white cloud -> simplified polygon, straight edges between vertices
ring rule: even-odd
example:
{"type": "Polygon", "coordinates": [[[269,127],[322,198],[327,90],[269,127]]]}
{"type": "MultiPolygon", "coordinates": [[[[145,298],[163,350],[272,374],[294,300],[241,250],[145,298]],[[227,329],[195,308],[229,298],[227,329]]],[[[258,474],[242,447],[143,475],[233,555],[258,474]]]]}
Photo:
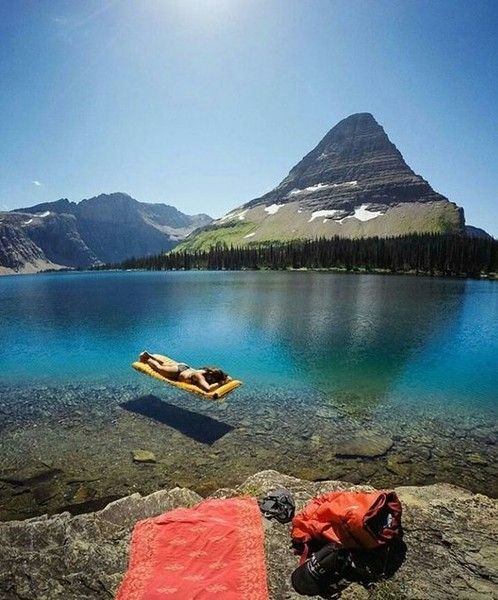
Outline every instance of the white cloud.
{"type": "Polygon", "coordinates": [[[36,180],[33,180],[32,183],[36,186],[38,187],[43,185],[40,181],[36,180]]]}

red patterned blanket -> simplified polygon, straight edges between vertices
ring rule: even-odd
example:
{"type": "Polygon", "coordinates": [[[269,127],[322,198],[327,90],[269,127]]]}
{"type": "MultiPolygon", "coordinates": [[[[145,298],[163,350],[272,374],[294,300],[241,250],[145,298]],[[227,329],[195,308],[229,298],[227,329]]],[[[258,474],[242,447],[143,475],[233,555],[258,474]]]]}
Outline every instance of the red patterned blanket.
{"type": "Polygon", "coordinates": [[[160,516],[137,523],[132,536],[129,566],[115,600],[157,600],[161,599],[192,600],[268,600],[268,593],[264,552],[264,538],[259,508],[254,498],[238,497],[240,498],[207,500],[192,508],[179,508],[160,516]]]}

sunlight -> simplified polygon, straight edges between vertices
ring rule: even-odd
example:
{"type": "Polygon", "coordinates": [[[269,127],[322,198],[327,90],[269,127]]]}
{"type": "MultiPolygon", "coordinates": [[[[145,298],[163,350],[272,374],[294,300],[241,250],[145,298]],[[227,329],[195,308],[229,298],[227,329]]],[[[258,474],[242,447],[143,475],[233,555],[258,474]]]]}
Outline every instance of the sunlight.
{"type": "Polygon", "coordinates": [[[214,21],[223,18],[232,13],[238,8],[240,8],[240,2],[236,0],[174,0],[167,2],[155,2],[150,4],[156,14],[160,14],[165,16],[173,14],[180,18],[186,18],[190,20],[214,21]]]}

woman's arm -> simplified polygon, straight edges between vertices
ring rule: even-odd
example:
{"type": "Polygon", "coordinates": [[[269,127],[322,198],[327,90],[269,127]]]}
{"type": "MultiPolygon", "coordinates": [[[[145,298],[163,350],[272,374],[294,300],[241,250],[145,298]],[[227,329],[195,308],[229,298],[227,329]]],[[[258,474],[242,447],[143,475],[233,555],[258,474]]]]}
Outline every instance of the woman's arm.
{"type": "Polygon", "coordinates": [[[208,392],[214,391],[220,387],[220,384],[217,383],[211,384],[208,383],[202,373],[197,373],[192,376],[192,380],[194,380],[196,385],[205,391],[208,392]]]}

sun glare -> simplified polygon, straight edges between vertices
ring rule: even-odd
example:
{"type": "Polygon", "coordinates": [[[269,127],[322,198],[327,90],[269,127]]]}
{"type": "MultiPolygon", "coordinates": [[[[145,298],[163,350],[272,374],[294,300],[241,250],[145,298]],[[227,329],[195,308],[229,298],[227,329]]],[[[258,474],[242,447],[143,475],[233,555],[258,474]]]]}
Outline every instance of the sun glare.
{"type": "Polygon", "coordinates": [[[155,2],[151,5],[155,8],[154,12],[164,14],[175,15],[193,20],[202,19],[202,20],[211,19],[217,19],[225,15],[229,14],[241,4],[236,0],[174,0],[167,2],[155,2]]]}

